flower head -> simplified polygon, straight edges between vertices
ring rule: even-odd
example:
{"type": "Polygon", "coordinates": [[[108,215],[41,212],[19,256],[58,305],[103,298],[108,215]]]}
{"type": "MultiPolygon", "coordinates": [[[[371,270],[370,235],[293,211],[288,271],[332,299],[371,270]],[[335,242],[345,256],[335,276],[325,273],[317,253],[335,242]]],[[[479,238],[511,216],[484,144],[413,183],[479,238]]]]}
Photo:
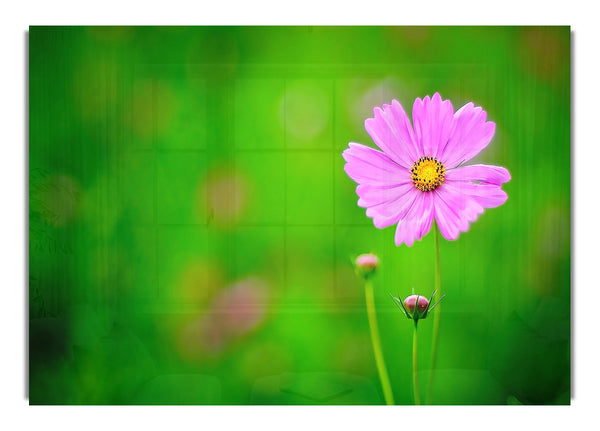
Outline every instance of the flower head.
{"type": "Polygon", "coordinates": [[[450,100],[442,100],[436,92],[432,98],[416,99],[412,109],[413,125],[398,100],[374,109],[374,117],[365,121],[365,128],[381,151],[353,142],[343,153],[346,173],[357,183],[358,205],[365,208],[367,216],[372,218],[376,228],[384,228],[396,224],[395,242],[398,246],[404,243],[409,246],[427,234],[435,220],[444,238],[454,240],[487,208],[497,207],[505,202],[508,196],[500,186],[511,179],[508,170],[502,167],[481,164],[462,166],[489,144],[495,132],[495,123],[486,120],[487,113],[470,102],[454,112],[450,100]]]}

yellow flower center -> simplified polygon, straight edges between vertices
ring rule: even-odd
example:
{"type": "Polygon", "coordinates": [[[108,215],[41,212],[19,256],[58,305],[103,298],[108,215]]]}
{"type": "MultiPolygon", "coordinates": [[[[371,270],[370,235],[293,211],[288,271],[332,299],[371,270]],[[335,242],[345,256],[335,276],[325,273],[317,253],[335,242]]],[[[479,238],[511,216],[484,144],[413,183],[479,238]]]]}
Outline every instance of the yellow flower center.
{"type": "Polygon", "coordinates": [[[416,161],[411,169],[411,178],[417,189],[425,192],[435,190],[444,181],[445,175],[445,166],[435,158],[430,156],[425,156],[416,161]]]}

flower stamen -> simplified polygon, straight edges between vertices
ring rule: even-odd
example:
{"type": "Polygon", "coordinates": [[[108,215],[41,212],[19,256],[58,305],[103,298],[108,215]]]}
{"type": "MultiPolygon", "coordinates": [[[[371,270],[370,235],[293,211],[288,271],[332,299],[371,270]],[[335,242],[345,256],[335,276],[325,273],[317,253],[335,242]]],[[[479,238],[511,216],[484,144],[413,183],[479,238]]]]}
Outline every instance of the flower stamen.
{"type": "Polygon", "coordinates": [[[425,192],[434,190],[441,185],[445,178],[445,166],[435,158],[430,156],[425,156],[418,159],[413,165],[411,169],[411,178],[417,189],[425,192]]]}

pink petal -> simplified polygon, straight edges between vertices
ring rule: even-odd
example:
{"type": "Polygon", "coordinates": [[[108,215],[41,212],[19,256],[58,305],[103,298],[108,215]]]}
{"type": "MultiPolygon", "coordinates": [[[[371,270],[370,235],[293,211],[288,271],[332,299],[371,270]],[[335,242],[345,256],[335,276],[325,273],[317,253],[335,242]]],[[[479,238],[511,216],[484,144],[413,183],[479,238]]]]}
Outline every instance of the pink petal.
{"type": "Polygon", "coordinates": [[[463,211],[469,205],[469,201],[473,199],[472,198],[454,188],[446,182],[432,192],[436,195],[439,195],[448,205],[456,211],[463,211]]]}
{"type": "Polygon", "coordinates": [[[473,199],[469,199],[463,213],[469,223],[473,222],[484,212],[484,208],[478,203],[473,199]]]}
{"type": "Polygon", "coordinates": [[[357,204],[362,207],[370,207],[393,201],[415,189],[415,188],[411,181],[406,183],[395,185],[382,185],[362,184],[357,186],[356,190],[357,194],[360,198],[357,204]]]}
{"type": "Polygon", "coordinates": [[[404,217],[399,222],[395,234],[395,242],[398,247],[403,243],[410,247],[417,240],[421,240],[423,236],[427,234],[431,227],[433,219],[433,195],[430,193],[418,192],[416,197],[411,207],[404,217]]]}
{"type": "Polygon", "coordinates": [[[372,148],[356,143],[350,143],[348,148],[342,154],[347,163],[345,164],[344,169],[349,176],[357,183],[394,184],[401,184],[410,181],[410,171],[400,166],[385,154],[372,148]]]}
{"type": "Polygon", "coordinates": [[[409,119],[400,103],[394,99],[391,105],[383,105],[383,110],[378,107],[374,108],[374,118],[370,118],[365,121],[365,128],[376,144],[379,148],[397,163],[405,167],[410,167],[418,157],[417,145],[412,127],[409,119]]]}
{"type": "Polygon", "coordinates": [[[410,167],[414,161],[418,159],[419,155],[422,150],[417,140],[411,123],[409,118],[401,104],[397,100],[393,99],[391,105],[384,104],[383,109],[384,119],[398,140],[404,144],[403,148],[401,148],[402,155],[408,163],[410,167]]]}
{"type": "Polygon", "coordinates": [[[412,207],[415,200],[421,193],[413,187],[403,195],[399,195],[396,199],[376,205],[371,206],[367,208],[366,213],[367,216],[373,218],[374,225],[378,228],[382,228],[390,226],[397,223],[399,220],[403,218],[412,207]]]}
{"type": "Polygon", "coordinates": [[[458,110],[454,115],[454,128],[450,138],[440,157],[447,169],[455,167],[462,162],[470,160],[489,144],[495,132],[495,123],[486,121],[487,113],[480,107],[475,107],[473,103],[469,102],[458,110]]]}
{"type": "Polygon", "coordinates": [[[419,224],[420,228],[418,240],[422,238],[430,231],[432,224],[434,216],[434,211],[433,213],[434,205],[434,196],[430,193],[426,193],[423,205],[423,214],[420,220],[419,224]]]}
{"type": "Polygon", "coordinates": [[[485,184],[501,185],[503,183],[510,181],[511,177],[507,169],[498,166],[486,165],[470,165],[457,168],[446,170],[446,179],[453,181],[479,181],[485,184]]]}
{"type": "Polygon", "coordinates": [[[422,101],[419,97],[415,100],[412,113],[415,132],[417,139],[422,144],[423,152],[420,156],[429,156],[438,157],[441,151],[448,141],[450,137],[454,123],[453,108],[451,102],[447,100],[442,101],[441,96],[436,92],[431,99],[427,95],[422,101]]]}
{"type": "Polygon", "coordinates": [[[448,240],[454,240],[458,238],[460,232],[460,228],[462,223],[459,216],[442,197],[442,196],[437,189],[435,193],[434,216],[437,224],[443,237],[448,240]]]}
{"type": "Polygon", "coordinates": [[[467,182],[455,181],[449,181],[444,185],[454,193],[465,195],[469,197],[476,202],[483,208],[494,208],[504,204],[508,197],[506,193],[500,186],[492,184],[476,184],[467,182]]]}
{"type": "Polygon", "coordinates": [[[456,239],[461,231],[466,232],[469,228],[469,224],[477,219],[479,215],[483,213],[484,209],[476,200],[473,196],[464,193],[459,189],[445,182],[443,185],[434,191],[435,197],[434,203],[435,207],[435,215],[436,221],[444,238],[451,240],[456,239]]]}
{"type": "Polygon", "coordinates": [[[505,191],[498,187],[499,186],[480,184],[481,185],[471,184],[472,191],[470,193],[473,197],[474,200],[484,208],[494,208],[499,206],[505,203],[508,197],[505,191]]]}

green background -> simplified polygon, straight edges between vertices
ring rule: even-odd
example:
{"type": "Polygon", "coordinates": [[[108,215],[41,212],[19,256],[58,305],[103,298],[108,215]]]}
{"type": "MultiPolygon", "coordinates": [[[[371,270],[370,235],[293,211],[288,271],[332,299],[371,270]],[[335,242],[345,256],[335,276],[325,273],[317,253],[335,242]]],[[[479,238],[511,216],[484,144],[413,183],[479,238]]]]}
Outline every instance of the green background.
{"type": "MultiPolygon", "coordinates": [[[[350,259],[363,252],[376,251],[382,262],[373,284],[384,353],[397,404],[412,404],[411,368],[412,328],[387,295],[431,294],[434,282],[434,246],[432,233],[410,248],[394,246],[394,227],[378,231],[356,202],[355,185],[343,171],[342,150],[352,141],[375,146],[363,127],[373,108],[397,98],[410,114],[414,99],[437,91],[457,109],[469,101],[482,106],[497,126],[493,142],[472,161],[505,166],[513,177],[504,187],[510,197],[502,207],[488,210],[457,241],[441,241],[442,317],[434,404],[566,404],[570,403],[570,187],[570,28],[560,27],[30,27],[29,36],[29,398],[31,404],[383,404],[383,400],[370,341],[363,286],[353,270],[350,259]]],[[[427,318],[418,326],[422,394],[426,388],[433,321],[427,318]]]]}

